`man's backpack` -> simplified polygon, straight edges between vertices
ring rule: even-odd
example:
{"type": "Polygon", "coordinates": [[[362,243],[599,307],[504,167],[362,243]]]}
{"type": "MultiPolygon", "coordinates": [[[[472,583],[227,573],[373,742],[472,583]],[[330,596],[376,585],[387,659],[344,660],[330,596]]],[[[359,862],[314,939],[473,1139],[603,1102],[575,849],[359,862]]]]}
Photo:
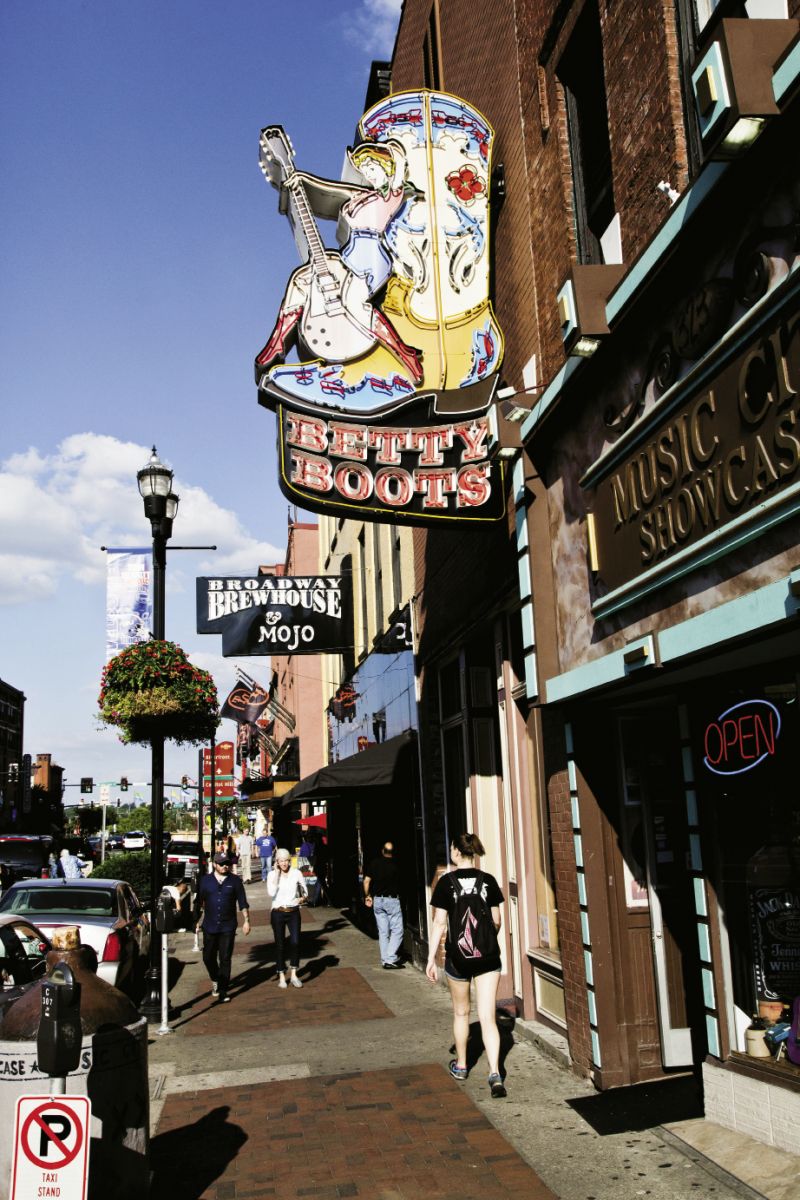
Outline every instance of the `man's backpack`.
{"type": "Polygon", "coordinates": [[[454,905],[449,914],[449,957],[455,970],[467,976],[473,973],[475,965],[479,960],[499,957],[499,944],[490,908],[482,894],[485,878],[484,872],[476,871],[474,875],[465,878],[452,874],[447,875],[453,889],[454,905]]]}

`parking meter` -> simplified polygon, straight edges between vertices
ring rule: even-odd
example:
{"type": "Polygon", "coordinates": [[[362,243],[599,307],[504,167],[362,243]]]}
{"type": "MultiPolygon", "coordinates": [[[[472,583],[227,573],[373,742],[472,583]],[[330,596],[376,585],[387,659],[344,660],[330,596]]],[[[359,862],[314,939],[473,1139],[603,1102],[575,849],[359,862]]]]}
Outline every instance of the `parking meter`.
{"type": "Polygon", "coordinates": [[[56,967],[51,977],[41,981],[41,1016],[37,1038],[37,1053],[39,1070],[54,1078],[62,1078],[78,1068],[82,1046],[82,1034],[80,1014],[80,985],[75,979],[71,969],[63,960],[56,967]]]}
{"type": "Polygon", "coordinates": [[[177,911],[177,906],[174,898],[168,890],[164,889],[159,896],[156,905],[156,929],[162,933],[172,933],[178,928],[177,911]]]}

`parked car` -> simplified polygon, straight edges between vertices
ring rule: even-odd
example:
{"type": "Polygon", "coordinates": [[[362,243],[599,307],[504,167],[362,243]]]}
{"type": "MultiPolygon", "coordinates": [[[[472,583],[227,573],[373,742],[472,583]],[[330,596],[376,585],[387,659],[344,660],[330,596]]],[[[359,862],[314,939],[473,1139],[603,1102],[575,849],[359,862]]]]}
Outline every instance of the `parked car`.
{"type": "Polygon", "coordinates": [[[147,963],[150,945],[150,918],[128,883],[111,879],[85,880],[43,879],[23,881],[13,884],[0,899],[0,912],[28,918],[50,938],[57,928],[78,925],[82,942],[91,945],[98,954],[98,976],[133,995],[138,992],[147,963]]]}
{"type": "Polygon", "coordinates": [[[48,871],[49,856],[53,849],[53,839],[47,836],[10,834],[12,835],[0,835],[0,862],[6,869],[3,873],[9,883],[28,878],[39,878],[48,871]]]}
{"type": "Polygon", "coordinates": [[[0,915],[0,1018],[5,1013],[6,1009],[46,972],[46,955],[51,948],[51,943],[44,933],[28,920],[12,915],[0,915]]]}
{"type": "Polygon", "coordinates": [[[126,851],[131,850],[143,850],[148,848],[150,844],[150,840],[148,836],[144,831],[138,830],[133,830],[123,835],[123,847],[126,851]]]}
{"type": "Polygon", "coordinates": [[[176,836],[167,845],[165,870],[166,874],[166,881],[170,883],[185,878],[195,880],[201,872],[206,860],[206,854],[198,841],[176,836]]]}
{"type": "MultiPolygon", "coordinates": [[[[101,848],[102,838],[100,834],[91,836],[86,840],[91,853],[91,858],[94,863],[98,863],[102,860],[101,848]]],[[[122,835],[107,834],[105,841],[106,856],[115,851],[123,849],[124,840],[122,835]]]]}

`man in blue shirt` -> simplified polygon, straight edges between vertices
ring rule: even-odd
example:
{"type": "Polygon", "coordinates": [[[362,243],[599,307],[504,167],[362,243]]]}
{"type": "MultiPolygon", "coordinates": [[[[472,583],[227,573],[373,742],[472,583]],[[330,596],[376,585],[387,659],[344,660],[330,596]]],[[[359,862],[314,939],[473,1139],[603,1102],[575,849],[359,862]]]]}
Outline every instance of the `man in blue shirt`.
{"type": "Polygon", "coordinates": [[[232,953],[237,927],[237,904],[243,915],[243,931],[246,937],[250,932],[249,907],[241,877],[231,874],[229,856],[219,852],[214,855],[212,872],[201,877],[195,902],[196,916],[203,909],[203,960],[212,983],[212,994],[219,997],[219,1003],[229,1002],[230,998],[227,994],[230,981],[232,953]]]}
{"type": "Polygon", "coordinates": [[[261,866],[261,874],[262,882],[266,881],[267,876],[272,868],[274,856],[277,849],[277,844],[275,839],[265,830],[260,836],[256,838],[256,844],[260,858],[261,866]]]}

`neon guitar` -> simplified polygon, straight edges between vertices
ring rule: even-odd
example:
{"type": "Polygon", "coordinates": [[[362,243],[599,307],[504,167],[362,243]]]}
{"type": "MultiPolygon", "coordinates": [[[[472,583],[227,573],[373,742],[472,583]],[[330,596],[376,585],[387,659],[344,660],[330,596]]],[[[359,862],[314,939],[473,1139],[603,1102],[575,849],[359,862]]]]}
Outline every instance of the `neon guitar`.
{"type": "Polygon", "coordinates": [[[294,151],[283,129],[274,125],[262,131],[260,139],[260,164],[266,178],[276,186],[286,185],[289,196],[289,215],[298,248],[306,258],[305,264],[294,271],[289,280],[282,308],[286,312],[302,309],[298,331],[309,350],[323,360],[345,361],[360,357],[371,349],[378,339],[373,331],[373,309],[366,280],[348,270],[339,253],[324,246],[300,176],[294,167],[294,151]]]}
{"type": "MultiPolygon", "coordinates": [[[[369,272],[359,273],[349,268],[342,253],[326,249],[320,237],[305,187],[304,177],[294,168],[294,151],[282,127],[272,126],[262,131],[260,142],[260,163],[267,180],[278,188],[284,187],[288,195],[288,211],[298,249],[305,262],[290,278],[277,321],[266,345],[256,358],[256,377],[259,382],[275,361],[283,359],[291,338],[298,332],[303,343],[315,357],[325,362],[346,362],[363,357],[377,345],[384,347],[399,361],[415,384],[422,383],[423,371],[420,353],[404,342],[386,316],[371,303],[369,272]]],[[[321,188],[333,216],[338,205],[352,201],[357,205],[375,195],[369,188],[354,189],[345,184],[313,179],[314,185],[321,188]]]]}

